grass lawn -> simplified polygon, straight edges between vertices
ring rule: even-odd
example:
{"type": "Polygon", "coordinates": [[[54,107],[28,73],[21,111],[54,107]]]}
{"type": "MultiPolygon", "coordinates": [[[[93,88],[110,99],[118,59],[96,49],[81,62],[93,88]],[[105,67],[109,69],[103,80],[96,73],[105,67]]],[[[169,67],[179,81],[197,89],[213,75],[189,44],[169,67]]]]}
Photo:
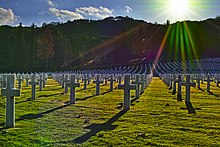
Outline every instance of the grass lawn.
{"type": "MultiPolygon", "coordinates": [[[[16,127],[8,129],[4,129],[5,115],[5,97],[0,96],[0,146],[148,146],[220,146],[220,88],[215,87],[213,82],[211,88],[212,94],[205,92],[206,84],[201,85],[202,91],[191,87],[191,102],[197,114],[189,114],[184,102],[177,102],[176,95],[172,95],[172,91],[158,78],[153,78],[152,82],[138,100],[132,100],[131,110],[126,112],[122,111],[123,91],[116,89],[112,92],[108,91],[110,85],[101,85],[101,96],[95,96],[95,85],[91,84],[87,86],[87,90],[83,90],[83,83],[80,88],[76,88],[77,103],[73,105],[68,104],[69,98],[69,94],[63,94],[63,89],[54,80],[49,79],[46,87],[40,93],[37,86],[37,95],[36,100],[30,101],[31,87],[25,87],[25,83],[23,83],[21,97],[16,97],[15,103],[16,111],[16,127]]],[[[134,97],[134,91],[132,91],[130,96],[134,97]]],[[[184,89],[182,91],[184,100],[185,95],[184,89]]],[[[114,87],[118,86],[115,83],[114,87]]]]}

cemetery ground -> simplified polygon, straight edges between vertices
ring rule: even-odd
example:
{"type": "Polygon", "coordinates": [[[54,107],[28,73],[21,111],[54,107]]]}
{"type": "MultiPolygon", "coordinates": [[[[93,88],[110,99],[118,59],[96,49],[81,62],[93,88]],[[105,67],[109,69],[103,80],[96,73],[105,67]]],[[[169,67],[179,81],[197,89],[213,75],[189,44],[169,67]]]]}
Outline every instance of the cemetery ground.
{"type": "Polygon", "coordinates": [[[31,87],[25,87],[25,82],[23,82],[21,96],[15,98],[15,112],[16,118],[15,127],[8,129],[4,128],[5,120],[5,97],[0,96],[0,146],[147,146],[145,145],[153,146],[220,146],[220,88],[217,88],[213,82],[211,86],[212,93],[206,93],[206,84],[201,84],[201,90],[195,88],[191,88],[191,102],[197,114],[189,114],[184,101],[185,95],[185,89],[182,90],[183,99],[182,103],[177,101],[176,95],[172,95],[172,91],[158,78],[154,78],[143,94],[137,99],[134,98],[134,91],[131,92],[131,109],[128,111],[122,111],[123,94],[123,90],[116,89],[117,83],[113,84],[115,89],[111,92],[109,90],[109,85],[101,85],[100,96],[95,96],[95,84],[88,84],[87,90],[83,90],[83,82],[81,86],[76,88],[76,104],[69,105],[69,94],[63,94],[64,89],[55,81],[49,78],[46,86],[43,91],[39,91],[39,87],[37,86],[36,100],[31,100],[31,87]]]}

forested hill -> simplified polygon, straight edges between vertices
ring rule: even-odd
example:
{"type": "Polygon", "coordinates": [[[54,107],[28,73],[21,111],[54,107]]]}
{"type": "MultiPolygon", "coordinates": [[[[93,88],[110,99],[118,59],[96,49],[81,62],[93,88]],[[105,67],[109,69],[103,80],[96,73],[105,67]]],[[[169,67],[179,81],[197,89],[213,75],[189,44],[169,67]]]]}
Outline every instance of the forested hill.
{"type": "Polygon", "coordinates": [[[21,25],[17,27],[5,26],[0,26],[0,72],[10,72],[43,71],[59,70],[88,67],[90,68],[97,67],[145,62],[154,61],[157,56],[159,61],[178,60],[183,60],[199,58],[216,57],[220,57],[220,18],[206,20],[199,22],[192,22],[188,21],[182,22],[178,22],[174,24],[169,24],[169,21],[164,25],[148,23],[141,20],[137,20],[127,17],[110,17],[105,19],[96,21],[90,20],[79,20],[69,21],[65,23],[55,23],[45,24],[41,27],[36,27],[34,24],[29,27],[24,27],[21,25]]]}

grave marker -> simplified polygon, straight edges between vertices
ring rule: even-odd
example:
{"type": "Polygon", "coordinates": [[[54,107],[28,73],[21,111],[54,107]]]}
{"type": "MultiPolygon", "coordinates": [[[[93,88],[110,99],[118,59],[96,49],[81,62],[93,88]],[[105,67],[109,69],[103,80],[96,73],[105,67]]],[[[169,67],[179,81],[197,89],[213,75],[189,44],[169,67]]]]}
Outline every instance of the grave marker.
{"type": "Polygon", "coordinates": [[[37,75],[33,74],[31,76],[31,81],[28,83],[30,84],[32,88],[32,92],[31,96],[32,100],[35,100],[36,98],[36,85],[39,85],[39,82],[37,82],[36,76],[37,75]]]}
{"type": "Polygon", "coordinates": [[[70,88],[70,104],[75,104],[76,99],[75,94],[75,89],[76,87],[80,87],[80,83],[76,83],[75,80],[76,80],[75,75],[71,75],[70,78],[70,82],[67,84],[70,88]]]}
{"type": "Polygon", "coordinates": [[[63,82],[64,84],[64,93],[68,93],[68,88],[67,84],[69,81],[68,77],[70,76],[67,74],[65,74],[63,82]]]}
{"type": "Polygon", "coordinates": [[[94,81],[92,82],[96,84],[96,95],[100,95],[100,84],[104,82],[101,80],[100,79],[101,76],[99,74],[97,75],[96,76],[96,81],[94,81]]]}
{"type": "Polygon", "coordinates": [[[140,97],[140,86],[142,83],[140,80],[140,74],[136,74],[135,77],[135,81],[132,82],[132,84],[135,84],[137,88],[136,87],[135,93],[135,97],[138,98],[140,97]]]}
{"type": "Polygon", "coordinates": [[[38,80],[39,84],[39,91],[42,91],[43,89],[43,81],[44,83],[43,75],[41,73],[40,76],[38,80]]]}
{"type": "Polygon", "coordinates": [[[111,75],[109,80],[110,82],[110,91],[113,91],[113,85],[115,80],[113,76],[114,75],[111,75]]]}
{"type": "Polygon", "coordinates": [[[192,82],[190,82],[190,75],[186,75],[186,82],[181,82],[181,86],[185,86],[186,88],[185,93],[186,95],[185,102],[190,102],[190,89],[191,87],[195,87],[196,85],[196,83],[192,82]]]}
{"type": "Polygon", "coordinates": [[[5,96],[6,96],[6,124],[5,122],[6,128],[14,127],[15,125],[15,101],[14,96],[20,96],[20,91],[19,89],[15,89],[15,85],[14,83],[15,79],[15,75],[13,74],[8,74],[7,77],[7,81],[6,88],[3,88],[2,91],[2,95],[5,96]]]}
{"type": "Polygon", "coordinates": [[[178,87],[177,100],[178,101],[182,101],[181,87],[182,77],[181,75],[178,75],[178,81],[177,79],[178,87]]]}
{"type": "Polygon", "coordinates": [[[212,84],[210,84],[213,80],[212,81],[209,74],[207,77],[207,80],[203,80],[207,82],[207,92],[210,92],[210,85],[212,84]]]}
{"type": "Polygon", "coordinates": [[[18,89],[21,89],[22,88],[22,84],[21,86],[23,79],[21,74],[18,74],[17,77],[18,85],[18,89]]]}
{"type": "Polygon", "coordinates": [[[128,75],[124,75],[124,85],[120,84],[118,85],[118,89],[123,89],[124,91],[124,100],[123,109],[125,110],[129,110],[130,108],[131,103],[130,98],[130,90],[136,90],[137,88],[137,86],[133,84],[130,84],[130,77],[132,76],[128,75]]]}

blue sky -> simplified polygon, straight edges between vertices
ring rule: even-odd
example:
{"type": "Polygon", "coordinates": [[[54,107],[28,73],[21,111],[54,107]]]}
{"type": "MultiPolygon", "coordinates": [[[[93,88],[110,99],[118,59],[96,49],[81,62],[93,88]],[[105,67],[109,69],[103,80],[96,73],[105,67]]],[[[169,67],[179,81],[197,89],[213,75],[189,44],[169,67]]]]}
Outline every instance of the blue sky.
{"type": "Polygon", "coordinates": [[[184,16],[175,14],[174,15],[175,11],[171,10],[170,6],[171,0],[0,0],[0,25],[17,25],[20,21],[24,25],[29,26],[33,23],[41,27],[42,23],[59,22],[66,22],[67,20],[82,19],[102,19],[109,16],[127,16],[132,17],[136,19],[141,19],[152,23],[156,22],[161,23],[165,23],[168,18],[172,22],[181,21],[186,19],[189,20],[203,20],[209,18],[213,18],[220,15],[220,0],[188,0],[188,5],[187,12],[184,12],[184,16]]]}

